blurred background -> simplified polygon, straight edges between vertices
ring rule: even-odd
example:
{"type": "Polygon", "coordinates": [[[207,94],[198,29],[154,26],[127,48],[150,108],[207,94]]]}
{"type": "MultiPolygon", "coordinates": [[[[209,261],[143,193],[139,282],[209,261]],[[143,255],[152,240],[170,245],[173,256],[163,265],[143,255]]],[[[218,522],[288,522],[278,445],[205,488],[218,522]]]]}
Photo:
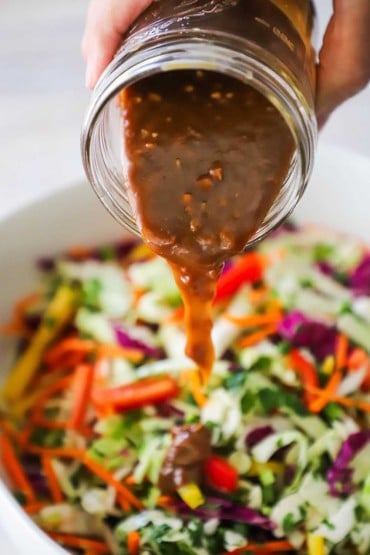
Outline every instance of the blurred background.
{"type": "MultiPolygon", "coordinates": [[[[80,52],[80,44],[88,0],[0,0],[0,173],[1,187],[0,216],[10,213],[32,200],[63,187],[83,177],[83,172],[80,157],[79,138],[80,130],[89,95],[84,86],[84,67],[80,52]]],[[[322,133],[320,141],[351,149],[370,157],[370,86],[365,91],[341,107],[333,116],[322,133]]],[[[332,0],[317,0],[321,35],[331,12],[332,0]]]]}

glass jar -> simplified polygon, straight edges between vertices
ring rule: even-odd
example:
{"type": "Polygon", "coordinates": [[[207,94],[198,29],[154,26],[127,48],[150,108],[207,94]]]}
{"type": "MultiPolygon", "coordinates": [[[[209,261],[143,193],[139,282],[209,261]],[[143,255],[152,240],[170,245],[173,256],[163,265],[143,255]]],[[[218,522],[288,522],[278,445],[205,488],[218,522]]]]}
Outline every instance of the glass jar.
{"type": "Polygon", "coordinates": [[[317,128],[314,109],[315,71],[315,55],[312,43],[314,24],[314,10],[311,0],[171,0],[155,0],[134,24],[125,37],[119,51],[100,79],[93,93],[84,124],[81,141],[83,162],[87,177],[101,201],[116,219],[133,233],[139,234],[128,199],[124,175],[124,165],[121,112],[118,95],[122,89],[143,78],[162,72],[185,69],[210,70],[219,72],[243,81],[265,95],[283,116],[293,136],[296,147],[288,174],[279,194],[260,228],[252,238],[250,244],[260,239],[285,219],[291,212],[304,192],[311,173],[315,154],[317,128]]]}

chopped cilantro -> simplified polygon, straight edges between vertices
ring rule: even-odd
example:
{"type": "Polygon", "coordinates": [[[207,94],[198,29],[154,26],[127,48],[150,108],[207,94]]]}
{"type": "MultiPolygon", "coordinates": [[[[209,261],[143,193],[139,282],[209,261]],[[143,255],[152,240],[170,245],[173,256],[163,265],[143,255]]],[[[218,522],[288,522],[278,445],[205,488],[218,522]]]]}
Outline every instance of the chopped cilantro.
{"type": "Polygon", "coordinates": [[[256,394],[252,393],[251,391],[247,391],[243,396],[240,402],[241,409],[244,415],[248,413],[255,407],[256,401],[256,394]]]}
{"type": "Polygon", "coordinates": [[[227,377],[226,377],[224,381],[224,385],[226,389],[237,389],[244,385],[246,378],[246,372],[242,371],[239,371],[235,372],[229,372],[227,377]]]}
{"type": "Polygon", "coordinates": [[[297,522],[293,514],[294,513],[288,513],[284,518],[283,520],[282,527],[285,534],[288,535],[292,532],[293,532],[296,527],[297,522]]]}
{"type": "Polygon", "coordinates": [[[95,310],[99,309],[99,296],[102,289],[102,285],[99,279],[94,278],[87,281],[83,283],[82,290],[82,301],[85,306],[90,309],[95,310]]]}
{"type": "Polygon", "coordinates": [[[339,405],[334,402],[329,402],[323,410],[323,415],[324,417],[330,424],[336,420],[339,420],[343,415],[343,411],[339,405]]]}
{"type": "Polygon", "coordinates": [[[335,248],[331,245],[323,243],[319,243],[315,245],[314,250],[314,260],[317,262],[322,262],[327,261],[327,260],[333,252],[335,248]]]}

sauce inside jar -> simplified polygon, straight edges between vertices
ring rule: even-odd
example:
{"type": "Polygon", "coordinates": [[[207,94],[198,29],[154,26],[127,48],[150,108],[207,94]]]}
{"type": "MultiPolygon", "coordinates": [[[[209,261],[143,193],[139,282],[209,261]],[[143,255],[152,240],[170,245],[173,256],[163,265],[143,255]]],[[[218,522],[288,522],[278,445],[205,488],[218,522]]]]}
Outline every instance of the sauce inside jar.
{"type": "Polygon", "coordinates": [[[151,249],[169,262],[173,270],[184,301],[187,338],[186,354],[198,365],[203,381],[207,380],[214,362],[214,351],[211,338],[212,320],[211,309],[218,276],[226,259],[241,252],[262,223],[278,194],[287,176],[295,147],[293,138],[282,116],[266,97],[250,86],[231,77],[208,71],[179,70],[158,74],[141,80],[125,89],[122,95],[123,129],[128,193],[140,232],[151,249]]]}

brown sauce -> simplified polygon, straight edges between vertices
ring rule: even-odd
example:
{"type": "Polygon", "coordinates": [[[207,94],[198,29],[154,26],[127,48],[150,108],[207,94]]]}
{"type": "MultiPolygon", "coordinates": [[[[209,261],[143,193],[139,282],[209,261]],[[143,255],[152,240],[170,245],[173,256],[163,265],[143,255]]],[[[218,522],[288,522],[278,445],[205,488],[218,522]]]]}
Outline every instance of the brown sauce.
{"type": "Polygon", "coordinates": [[[202,483],[204,476],[203,466],[205,461],[211,454],[211,434],[209,430],[200,424],[191,424],[174,428],[172,432],[172,443],[168,450],[164,463],[161,470],[158,484],[161,492],[167,495],[174,494],[181,486],[193,483],[200,485],[202,483]]]}
{"type": "Polygon", "coordinates": [[[173,270],[184,301],[187,342],[186,354],[198,365],[204,382],[208,377],[214,361],[214,353],[211,337],[212,320],[211,309],[217,278],[225,260],[242,251],[251,237],[260,226],[279,192],[288,172],[294,149],[294,141],[282,116],[264,96],[248,85],[230,77],[213,72],[182,70],[164,73],[144,79],[126,89],[123,94],[124,143],[127,166],[126,178],[130,200],[143,238],[153,250],[169,262],[173,270]]]}

